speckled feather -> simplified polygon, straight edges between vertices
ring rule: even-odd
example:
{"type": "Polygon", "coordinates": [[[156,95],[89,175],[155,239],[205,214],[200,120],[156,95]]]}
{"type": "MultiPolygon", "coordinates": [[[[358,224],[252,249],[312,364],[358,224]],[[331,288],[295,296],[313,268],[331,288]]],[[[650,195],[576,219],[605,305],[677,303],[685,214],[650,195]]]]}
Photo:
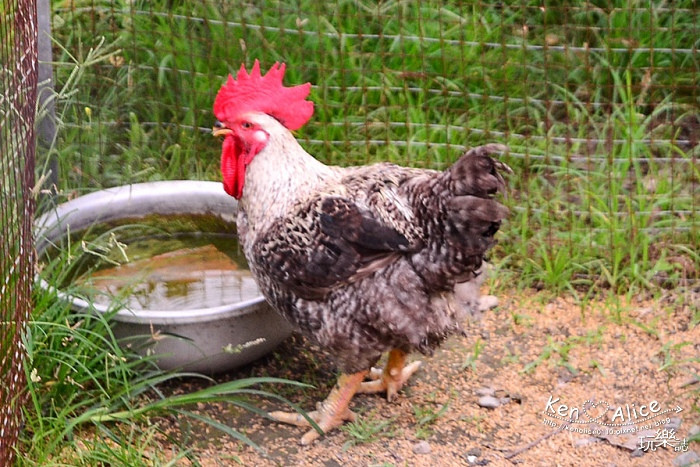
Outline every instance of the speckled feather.
{"type": "Polygon", "coordinates": [[[461,331],[460,324],[467,314],[455,296],[455,285],[473,280],[479,272],[485,252],[494,244],[494,235],[508,211],[492,197],[505,187],[500,172],[508,167],[489,156],[506,148],[497,144],[472,149],[444,172],[406,168],[387,163],[348,168],[328,167],[315,160],[301,148],[290,133],[282,129],[267,116],[260,116],[259,120],[270,135],[270,141],[249,166],[239,212],[239,234],[252,271],[264,295],[289,321],[335,357],[342,372],[354,372],[369,368],[384,352],[394,348],[430,354],[448,335],[461,331]]]}

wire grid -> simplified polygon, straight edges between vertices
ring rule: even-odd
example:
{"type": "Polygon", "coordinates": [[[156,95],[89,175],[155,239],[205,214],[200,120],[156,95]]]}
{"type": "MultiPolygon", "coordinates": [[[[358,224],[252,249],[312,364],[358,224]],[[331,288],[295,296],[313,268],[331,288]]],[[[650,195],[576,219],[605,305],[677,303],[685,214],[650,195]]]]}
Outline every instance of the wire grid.
{"type": "Polygon", "coordinates": [[[644,280],[697,280],[698,260],[698,143],[700,123],[698,108],[698,10],[696,1],[534,2],[387,1],[383,2],[240,1],[132,2],[106,1],[88,2],[54,1],[54,32],[62,49],[56,46],[58,82],[68,82],[76,69],[72,60],[84,61],[100,35],[106,36],[101,59],[85,69],[79,88],[64,90],[61,188],[80,192],[127,182],[169,178],[218,178],[218,144],[209,138],[214,97],[227,74],[258,58],[264,68],[279,60],[288,63],[286,84],[310,81],[317,114],[297,135],[308,151],[326,163],[348,165],[386,160],[419,167],[445,168],[468,147],[493,141],[510,145],[506,160],[515,170],[509,202],[514,214],[500,241],[513,247],[503,253],[512,269],[533,274],[551,269],[551,264],[582,270],[575,276],[614,286],[618,269],[638,265],[644,280]]]}
{"type": "Polygon", "coordinates": [[[23,365],[25,357],[21,339],[31,308],[31,284],[33,276],[33,259],[32,224],[34,205],[31,190],[34,184],[34,124],[37,84],[37,46],[36,8],[33,1],[20,0],[3,3],[0,20],[0,61],[3,65],[0,75],[0,149],[2,156],[0,163],[2,178],[0,185],[0,220],[2,228],[0,238],[0,363],[1,382],[0,387],[0,465],[11,465],[15,452],[13,448],[20,428],[25,381],[23,365]]]}

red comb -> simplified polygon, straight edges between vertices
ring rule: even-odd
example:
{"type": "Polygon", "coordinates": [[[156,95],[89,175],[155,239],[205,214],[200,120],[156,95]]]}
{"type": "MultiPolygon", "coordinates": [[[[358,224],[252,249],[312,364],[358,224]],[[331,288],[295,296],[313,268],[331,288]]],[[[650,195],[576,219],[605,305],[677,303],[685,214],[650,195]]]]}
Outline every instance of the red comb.
{"type": "Polygon", "coordinates": [[[221,88],[215,100],[213,110],[217,119],[223,122],[232,122],[242,113],[253,111],[266,113],[274,117],[290,130],[295,130],[300,128],[312,117],[314,110],[313,102],[306,100],[311,88],[310,83],[289,87],[285,87],[282,82],[286,66],[276,62],[265,75],[261,75],[259,61],[256,59],[249,75],[243,64],[234,79],[230,74],[226,83],[221,88]]]}

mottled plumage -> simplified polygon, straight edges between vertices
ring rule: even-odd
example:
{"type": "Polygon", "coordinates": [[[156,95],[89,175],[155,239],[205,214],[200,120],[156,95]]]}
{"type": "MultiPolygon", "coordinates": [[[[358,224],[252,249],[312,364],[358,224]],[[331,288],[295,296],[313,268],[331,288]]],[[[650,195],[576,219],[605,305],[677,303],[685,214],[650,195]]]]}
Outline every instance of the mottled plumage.
{"type": "MultiPolygon", "coordinates": [[[[466,315],[480,308],[479,289],[484,254],[494,244],[494,235],[508,211],[492,197],[505,186],[500,172],[510,169],[490,156],[506,149],[501,145],[487,145],[469,151],[444,172],[407,168],[387,163],[346,168],[324,166],[305,151],[288,130],[303,126],[314,110],[307,98],[309,84],[286,88],[282,86],[283,66],[274,65],[264,77],[257,62],[249,75],[243,66],[234,80],[231,76],[218,95],[213,109],[219,119],[212,133],[224,137],[221,164],[225,190],[239,200],[238,232],[249,266],[263,294],[280,313],[334,357],[342,374],[327,399],[309,415],[324,433],[355,417],[348,407],[354,393],[385,392],[390,401],[420,365],[420,361],[406,364],[406,355],[415,350],[429,355],[448,335],[459,331],[466,315]],[[385,351],[390,351],[384,371],[369,371],[385,351]]],[[[310,427],[308,420],[297,414],[274,412],[268,415],[274,420],[310,427]]],[[[303,445],[312,442],[320,433],[312,429],[301,438],[303,445]]]]}
{"type": "MultiPolygon", "coordinates": [[[[291,322],[335,357],[342,372],[355,372],[372,366],[384,352],[393,348],[428,353],[448,335],[458,331],[465,314],[453,293],[455,284],[473,279],[507,210],[491,197],[505,185],[498,171],[506,167],[488,155],[504,149],[499,145],[489,145],[470,151],[445,172],[406,168],[387,163],[346,169],[334,167],[311,176],[313,189],[288,192],[285,211],[276,216],[271,211],[262,228],[256,228],[254,235],[244,233],[242,240],[249,263],[264,295],[291,322]]],[[[250,171],[256,172],[255,162],[268,158],[266,149],[257,155],[249,170],[246,189],[251,185],[250,171]]],[[[244,199],[241,217],[244,232],[250,232],[250,223],[244,199]]],[[[304,152],[298,152],[301,159],[311,158],[304,152]]],[[[270,206],[256,197],[259,205],[270,206]]],[[[292,146],[294,152],[304,150],[292,146]]]]}

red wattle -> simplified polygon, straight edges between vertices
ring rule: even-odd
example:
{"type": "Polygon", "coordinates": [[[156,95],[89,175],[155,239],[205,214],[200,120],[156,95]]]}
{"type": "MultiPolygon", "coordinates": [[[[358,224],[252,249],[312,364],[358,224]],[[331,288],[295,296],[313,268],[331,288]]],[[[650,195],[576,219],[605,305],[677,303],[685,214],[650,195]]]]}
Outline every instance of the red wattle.
{"type": "Polygon", "coordinates": [[[245,179],[245,175],[246,167],[250,161],[246,161],[248,155],[239,153],[236,162],[237,167],[235,177],[235,188],[233,196],[237,199],[240,199],[242,195],[245,179]]]}
{"type": "Polygon", "coordinates": [[[268,138],[267,134],[263,132],[264,136],[263,140],[258,139],[251,145],[246,145],[234,136],[227,136],[224,140],[222,148],[221,166],[224,188],[226,193],[238,199],[242,198],[243,189],[245,181],[246,169],[253,159],[266,145],[268,138]]]}
{"type": "Polygon", "coordinates": [[[233,137],[227,137],[223,140],[221,159],[221,169],[224,188],[226,193],[238,199],[239,199],[242,193],[242,183],[240,189],[237,185],[238,176],[237,175],[237,169],[239,157],[239,150],[233,137]]]}

